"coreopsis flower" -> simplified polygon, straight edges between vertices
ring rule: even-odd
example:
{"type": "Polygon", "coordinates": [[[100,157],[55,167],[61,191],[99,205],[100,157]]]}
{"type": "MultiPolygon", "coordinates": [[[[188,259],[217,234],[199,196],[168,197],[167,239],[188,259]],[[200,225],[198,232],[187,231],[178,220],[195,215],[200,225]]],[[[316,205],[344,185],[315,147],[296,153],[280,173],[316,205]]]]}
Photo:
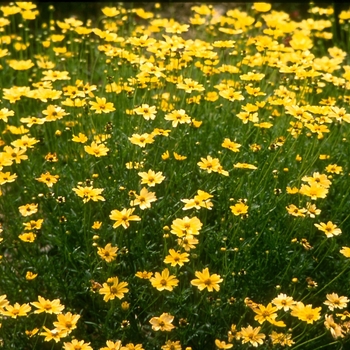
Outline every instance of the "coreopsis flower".
{"type": "Polygon", "coordinates": [[[38,210],[38,204],[32,203],[30,204],[23,205],[18,208],[19,210],[21,215],[26,217],[36,213],[38,210]]]}
{"type": "Polygon", "coordinates": [[[10,172],[3,173],[5,172],[0,172],[0,185],[2,185],[6,183],[10,183],[15,181],[17,177],[17,175],[16,173],[12,174],[10,174],[10,172]]]}
{"type": "Polygon", "coordinates": [[[53,314],[57,314],[61,313],[65,306],[61,304],[59,299],[55,299],[51,301],[42,297],[39,294],[38,298],[38,302],[31,302],[31,305],[35,306],[37,309],[33,312],[37,314],[45,312],[46,313],[53,314]]]}
{"type": "Polygon", "coordinates": [[[32,243],[34,242],[37,236],[35,233],[31,232],[27,232],[22,234],[21,234],[18,236],[23,242],[32,243]]]}
{"type": "Polygon", "coordinates": [[[257,167],[251,164],[245,163],[237,163],[232,166],[235,168],[245,169],[249,169],[253,170],[257,169],[257,167]]]}
{"type": "Polygon", "coordinates": [[[31,309],[30,305],[26,303],[21,305],[17,302],[13,305],[8,304],[3,307],[3,309],[0,308],[0,314],[4,316],[7,316],[12,318],[16,318],[20,316],[28,316],[28,313],[31,309]]]}
{"type": "Polygon", "coordinates": [[[205,170],[209,173],[214,172],[218,172],[219,166],[220,166],[220,162],[218,158],[212,158],[212,157],[208,155],[207,158],[201,158],[201,162],[198,162],[197,164],[201,169],[205,170]]]}
{"type": "Polygon", "coordinates": [[[310,324],[314,323],[316,321],[321,318],[320,313],[321,307],[314,308],[313,309],[311,304],[309,305],[305,305],[301,302],[297,302],[292,308],[291,315],[297,317],[297,318],[310,324]]]}
{"type": "Polygon", "coordinates": [[[175,327],[172,323],[174,319],[174,316],[173,316],[168,313],[163,313],[158,317],[152,317],[150,321],[149,321],[151,324],[154,331],[170,331],[175,327]]]}
{"type": "Polygon", "coordinates": [[[40,142],[41,141],[34,139],[36,138],[31,138],[26,135],[23,135],[21,138],[11,142],[11,146],[12,144],[15,148],[16,147],[24,149],[29,148],[33,148],[35,144],[40,142]]]}
{"type": "Polygon", "coordinates": [[[154,142],[154,139],[152,134],[145,133],[143,134],[134,134],[130,137],[127,139],[129,139],[131,143],[143,148],[148,144],[150,144],[154,142]]]}
{"type": "Polygon", "coordinates": [[[28,157],[25,153],[27,150],[27,148],[21,148],[17,147],[13,148],[10,146],[5,146],[3,150],[7,153],[8,157],[9,160],[14,161],[17,163],[15,164],[20,164],[22,160],[27,160],[28,158],[28,157]]]}
{"type": "Polygon", "coordinates": [[[292,297],[287,296],[286,294],[280,293],[277,297],[272,300],[272,304],[274,304],[277,308],[279,310],[283,308],[283,309],[285,312],[287,311],[295,305],[295,302],[292,297]]]}
{"type": "Polygon", "coordinates": [[[291,204],[285,208],[287,209],[287,210],[290,215],[297,217],[305,217],[305,214],[307,210],[304,208],[302,208],[300,209],[293,204],[291,204]]]}
{"type": "Polygon", "coordinates": [[[158,290],[161,291],[165,290],[172,291],[174,287],[178,285],[179,281],[174,275],[170,275],[169,271],[166,267],[162,272],[161,274],[158,272],[155,273],[155,276],[150,278],[150,281],[153,287],[154,287],[158,290]]]}
{"type": "Polygon", "coordinates": [[[259,2],[255,2],[252,7],[255,11],[260,12],[266,12],[270,11],[271,7],[272,7],[270,3],[259,2]]]}
{"type": "Polygon", "coordinates": [[[282,346],[287,346],[291,347],[295,342],[291,339],[292,335],[293,334],[287,333],[277,333],[276,331],[272,331],[271,335],[270,333],[270,338],[272,342],[273,345],[278,345],[278,344],[282,346]]]}
{"type": "Polygon", "coordinates": [[[58,332],[62,334],[61,336],[67,336],[72,330],[76,329],[78,320],[79,320],[80,316],[79,314],[72,314],[70,311],[65,314],[62,313],[57,315],[57,321],[53,322],[53,324],[56,328],[58,332]]]}
{"type": "Polygon", "coordinates": [[[143,279],[150,279],[153,275],[153,273],[152,272],[148,272],[144,270],[142,273],[142,271],[138,271],[135,275],[137,277],[143,279]]]}
{"type": "Polygon", "coordinates": [[[66,80],[70,80],[69,73],[68,71],[53,71],[50,69],[51,70],[44,71],[42,72],[44,76],[41,80],[43,81],[47,81],[66,80]]]}
{"type": "Polygon", "coordinates": [[[103,283],[103,287],[99,289],[99,294],[100,294],[104,295],[103,299],[106,303],[107,302],[116,298],[121,299],[123,298],[125,293],[126,293],[130,290],[127,288],[128,284],[127,282],[119,282],[119,281],[118,277],[110,277],[112,278],[108,278],[106,283],[103,283]]]}
{"type": "Polygon", "coordinates": [[[227,343],[224,341],[220,341],[219,339],[215,339],[215,344],[218,350],[219,349],[229,349],[233,347],[233,344],[227,343]]]}
{"type": "Polygon", "coordinates": [[[109,242],[104,248],[100,247],[96,248],[98,249],[98,255],[104,260],[109,263],[115,260],[117,256],[118,247],[112,247],[112,246],[109,242]]]}
{"type": "Polygon", "coordinates": [[[46,117],[45,116],[44,120],[50,122],[58,120],[63,118],[65,116],[70,114],[64,111],[64,109],[58,106],[54,105],[49,105],[46,110],[43,110],[42,112],[46,117]]]}
{"type": "Polygon", "coordinates": [[[322,186],[317,183],[313,183],[309,186],[310,185],[302,185],[299,191],[300,194],[305,195],[309,197],[313,200],[315,200],[318,198],[326,198],[327,195],[329,190],[323,186],[322,186]]]}
{"type": "Polygon", "coordinates": [[[44,220],[43,219],[40,219],[36,220],[30,220],[29,222],[23,223],[24,227],[24,230],[30,230],[28,231],[35,230],[40,230],[42,226],[42,224],[44,220]]]}
{"type": "Polygon", "coordinates": [[[0,120],[3,120],[6,124],[8,121],[8,117],[13,116],[14,116],[14,111],[12,110],[6,109],[8,108],[2,108],[0,111],[0,120]]]}
{"type": "Polygon", "coordinates": [[[222,97],[232,102],[237,101],[237,100],[240,101],[245,99],[243,95],[241,93],[243,92],[239,91],[236,91],[232,88],[231,87],[220,91],[219,94],[222,97]]]}
{"type": "Polygon", "coordinates": [[[39,329],[37,328],[35,328],[31,330],[25,330],[25,334],[29,337],[31,338],[32,337],[39,332],[39,329]]]}
{"type": "Polygon", "coordinates": [[[136,114],[141,115],[142,115],[145,120],[154,120],[156,116],[157,110],[156,111],[156,106],[150,106],[147,104],[142,104],[142,105],[137,108],[136,108],[133,110],[136,114]]]}
{"type": "Polygon", "coordinates": [[[341,229],[339,228],[334,224],[330,221],[328,221],[327,224],[326,224],[322,222],[319,224],[316,223],[314,224],[319,230],[324,232],[328,238],[339,235],[342,233],[341,229]]]}
{"type": "Polygon", "coordinates": [[[232,141],[228,138],[225,138],[221,146],[230,150],[233,152],[239,152],[239,148],[241,147],[241,144],[236,143],[232,141]]]}
{"type": "Polygon", "coordinates": [[[263,305],[258,303],[258,307],[253,309],[253,310],[257,315],[253,318],[256,320],[261,324],[267,320],[270,322],[276,318],[277,317],[277,313],[275,312],[279,309],[275,306],[271,306],[273,305],[270,302],[266,307],[263,305]]]}
{"type": "Polygon", "coordinates": [[[200,92],[205,90],[204,86],[196,81],[195,81],[190,78],[186,78],[183,80],[184,81],[179,83],[175,86],[179,89],[185,90],[186,93],[190,93],[193,91],[200,91],[200,92]]]}
{"type": "Polygon", "coordinates": [[[325,168],[326,172],[331,173],[339,174],[341,173],[343,169],[342,167],[337,165],[338,164],[331,164],[329,165],[325,168]]]}
{"type": "Polygon", "coordinates": [[[85,343],[84,340],[79,341],[76,339],[74,339],[70,342],[64,342],[63,345],[64,345],[63,349],[66,350],[93,350],[93,349],[90,345],[90,341],[89,343],[85,343]]]}
{"type": "Polygon", "coordinates": [[[105,16],[110,17],[114,17],[121,13],[120,12],[116,7],[105,7],[101,9],[101,10],[105,16]]]}
{"type": "Polygon", "coordinates": [[[325,321],[324,324],[326,328],[326,329],[330,330],[331,333],[334,339],[340,338],[344,338],[345,334],[344,335],[345,331],[340,324],[335,323],[333,316],[334,315],[327,315],[326,313],[325,317],[325,321]]]}
{"type": "Polygon", "coordinates": [[[328,306],[328,308],[332,311],[336,308],[342,309],[346,307],[349,300],[347,297],[343,296],[341,296],[339,297],[337,293],[333,293],[331,294],[327,294],[326,296],[327,300],[323,303],[328,306]]]}
{"type": "Polygon", "coordinates": [[[9,305],[9,301],[7,299],[7,295],[6,294],[0,295],[0,313],[6,305],[9,305]]]}
{"type": "Polygon", "coordinates": [[[45,326],[43,326],[43,331],[40,332],[39,335],[44,336],[44,341],[48,341],[55,340],[56,344],[57,343],[63,338],[67,336],[67,331],[62,329],[57,329],[55,328],[51,330],[45,326]]]}
{"type": "Polygon", "coordinates": [[[79,133],[78,136],[74,135],[73,136],[72,140],[73,142],[82,143],[86,143],[88,139],[86,135],[82,133],[79,133]]]}
{"type": "Polygon", "coordinates": [[[198,209],[198,210],[202,207],[211,210],[213,206],[213,204],[210,200],[213,196],[206,192],[201,190],[196,191],[198,194],[192,199],[181,199],[181,201],[185,203],[185,205],[182,210],[188,210],[194,208],[198,209]]]}
{"type": "Polygon", "coordinates": [[[34,279],[39,275],[30,271],[27,271],[26,274],[25,278],[27,279],[25,280],[32,280],[34,279]]]}
{"type": "Polygon", "coordinates": [[[130,202],[130,205],[133,206],[139,205],[140,209],[143,210],[149,208],[151,208],[151,203],[156,201],[157,199],[154,192],[150,192],[146,189],[148,188],[143,187],[141,190],[139,196],[136,192],[135,195],[135,199],[130,202]]]}
{"type": "Polygon", "coordinates": [[[187,235],[181,237],[177,239],[177,241],[178,245],[186,251],[190,251],[191,249],[195,249],[196,247],[195,245],[199,243],[199,240],[192,235],[191,234],[187,234],[187,235]]]}
{"type": "Polygon", "coordinates": [[[223,280],[220,275],[214,274],[210,275],[209,270],[210,269],[206,268],[201,271],[203,272],[197,271],[195,273],[195,277],[196,275],[197,279],[191,280],[191,284],[197,287],[201,291],[205,289],[205,288],[210,292],[211,292],[215,289],[217,291],[219,291],[220,287],[219,285],[223,280]]]}
{"type": "Polygon", "coordinates": [[[314,182],[315,183],[326,188],[329,188],[331,184],[331,182],[325,174],[319,174],[318,172],[314,172],[312,176],[313,177],[306,176],[302,177],[302,181],[309,182],[307,183],[311,186],[314,182]]]}
{"type": "Polygon", "coordinates": [[[59,175],[51,175],[50,172],[46,172],[46,173],[41,174],[39,178],[36,178],[37,181],[44,183],[50,188],[54,185],[53,184],[57,183],[58,179],[59,179],[59,175]]]}
{"type": "Polygon", "coordinates": [[[249,325],[247,326],[249,327],[242,327],[240,332],[239,333],[239,338],[243,338],[242,340],[242,344],[249,343],[255,347],[259,347],[258,346],[263,344],[263,339],[265,339],[265,334],[259,332],[261,328],[260,326],[254,328],[249,325]]]}
{"type": "Polygon", "coordinates": [[[194,235],[198,235],[203,225],[199,219],[196,216],[191,218],[190,218],[186,216],[184,218],[180,219],[176,219],[172,222],[171,229],[172,227],[171,233],[176,235],[180,238],[184,236],[189,234],[194,235]]]}
{"type": "Polygon", "coordinates": [[[116,228],[121,225],[126,229],[130,226],[130,221],[141,221],[140,217],[136,215],[132,215],[133,211],[134,213],[135,208],[125,209],[125,208],[121,210],[123,211],[116,210],[112,210],[109,216],[111,220],[117,221],[113,224],[113,228],[116,228]]]}
{"type": "Polygon", "coordinates": [[[98,143],[94,141],[93,141],[90,146],[85,144],[84,149],[87,153],[95,156],[96,157],[106,156],[109,150],[108,146],[107,148],[103,143],[98,143]]]}
{"type": "Polygon", "coordinates": [[[141,184],[146,184],[150,187],[152,187],[158,184],[162,183],[165,178],[162,174],[162,172],[158,172],[156,173],[152,170],[151,169],[147,172],[139,172],[138,174],[141,178],[141,184]]]}
{"type": "Polygon", "coordinates": [[[112,102],[107,102],[105,97],[100,98],[96,96],[96,102],[92,101],[88,101],[91,106],[91,110],[95,111],[96,114],[107,113],[109,113],[115,111],[115,110],[114,106],[112,102]]]}
{"type": "Polygon", "coordinates": [[[249,206],[246,205],[243,201],[239,201],[239,202],[232,206],[230,206],[231,212],[236,216],[246,216],[248,213],[249,206]]]}
{"type": "Polygon", "coordinates": [[[345,257],[350,258],[350,247],[342,247],[342,250],[341,248],[340,253],[344,255],[345,257]]]}
{"type": "Polygon", "coordinates": [[[175,265],[183,266],[185,262],[189,262],[189,258],[188,260],[189,254],[187,253],[181,253],[178,251],[173,250],[175,249],[169,249],[169,255],[167,255],[163,261],[168,264],[171,264],[171,266],[177,266],[175,265]]]}
{"type": "Polygon", "coordinates": [[[181,109],[179,110],[175,110],[165,115],[165,120],[172,121],[172,127],[177,127],[179,123],[182,124],[186,123],[189,124],[191,123],[191,117],[186,114],[185,110],[181,109]]]}
{"type": "Polygon", "coordinates": [[[34,65],[34,64],[30,59],[28,60],[11,60],[9,61],[9,65],[12,69],[17,70],[27,70],[33,67],[34,65]]]}
{"type": "Polygon", "coordinates": [[[105,189],[98,188],[94,188],[91,186],[87,186],[83,187],[78,185],[77,188],[72,189],[79,197],[83,198],[83,202],[86,203],[91,200],[95,201],[105,201],[105,199],[101,194],[104,190],[105,189]]]}

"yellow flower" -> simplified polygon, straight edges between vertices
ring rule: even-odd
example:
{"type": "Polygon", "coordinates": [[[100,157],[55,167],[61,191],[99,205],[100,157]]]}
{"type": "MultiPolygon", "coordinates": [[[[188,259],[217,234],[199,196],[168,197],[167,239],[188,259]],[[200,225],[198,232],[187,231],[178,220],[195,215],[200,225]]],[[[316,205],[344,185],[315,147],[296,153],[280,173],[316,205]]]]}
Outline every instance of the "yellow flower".
{"type": "Polygon", "coordinates": [[[31,308],[29,304],[24,304],[20,305],[20,304],[16,302],[13,306],[8,304],[4,306],[4,309],[0,309],[0,314],[4,316],[8,316],[15,319],[19,316],[29,316],[27,315],[31,308]]]}
{"type": "Polygon", "coordinates": [[[157,172],[156,174],[153,170],[149,170],[146,174],[146,172],[139,172],[138,175],[142,178],[141,183],[142,184],[146,184],[151,187],[156,186],[154,185],[158,184],[162,183],[165,178],[162,174],[162,172],[157,172]]]}
{"type": "Polygon", "coordinates": [[[5,172],[7,173],[0,172],[0,185],[2,185],[6,183],[14,182],[17,177],[18,176],[14,173],[15,174],[10,174],[10,172],[5,172]]]}
{"type": "Polygon", "coordinates": [[[26,274],[25,278],[27,279],[25,280],[32,280],[34,279],[39,275],[30,271],[27,271],[26,274]]]}
{"type": "Polygon", "coordinates": [[[179,123],[182,124],[187,123],[187,124],[191,123],[191,117],[190,117],[186,114],[185,110],[181,109],[179,110],[175,110],[165,115],[165,120],[172,121],[172,125],[173,127],[177,127],[179,123]]]}
{"type": "Polygon", "coordinates": [[[197,287],[201,291],[206,288],[211,293],[214,289],[218,292],[220,288],[219,285],[223,280],[220,276],[221,275],[214,274],[210,275],[208,270],[210,269],[206,268],[201,271],[203,272],[197,271],[195,273],[195,275],[198,279],[191,280],[191,284],[197,287]]]}
{"type": "Polygon", "coordinates": [[[151,134],[145,133],[141,135],[137,134],[133,134],[129,139],[131,143],[141,147],[143,148],[148,144],[150,144],[154,142],[153,135],[151,134]]]}
{"type": "Polygon", "coordinates": [[[230,208],[232,213],[236,216],[242,215],[243,216],[247,214],[249,206],[248,206],[243,202],[239,202],[232,206],[230,206],[230,208]]]}
{"type": "Polygon", "coordinates": [[[86,135],[82,133],[79,133],[78,136],[74,135],[73,136],[72,141],[80,143],[84,143],[87,142],[88,139],[86,135]]]}
{"type": "Polygon", "coordinates": [[[176,219],[172,222],[171,229],[171,233],[176,235],[180,238],[184,236],[189,234],[194,235],[198,235],[203,225],[199,219],[195,216],[191,218],[190,218],[186,216],[184,218],[180,219],[176,219]]]}
{"type": "Polygon", "coordinates": [[[265,339],[265,334],[259,332],[261,328],[261,327],[252,328],[250,325],[247,327],[242,327],[240,332],[239,333],[239,337],[242,338],[242,344],[249,343],[255,347],[259,347],[257,346],[263,344],[263,339],[265,339]]]}
{"type": "Polygon", "coordinates": [[[134,275],[137,277],[143,279],[150,279],[152,277],[153,273],[152,272],[142,271],[144,272],[139,271],[134,275]]]}
{"type": "Polygon", "coordinates": [[[187,253],[178,253],[180,252],[173,250],[175,249],[169,249],[169,255],[167,255],[163,261],[168,264],[171,264],[171,266],[177,266],[175,265],[183,266],[185,262],[189,262],[189,258],[188,260],[189,254],[187,253]]]}
{"type": "Polygon", "coordinates": [[[169,271],[166,267],[162,272],[161,274],[158,272],[155,273],[155,276],[150,278],[150,281],[153,287],[155,287],[157,290],[161,291],[165,290],[172,291],[174,287],[178,285],[179,281],[174,275],[169,275],[169,271]]]}
{"type": "Polygon", "coordinates": [[[239,152],[239,148],[241,147],[241,144],[236,143],[232,141],[228,138],[225,138],[221,146],[230,150],[233,152],[239,152]]]}
{"type": "Polygon", "coordinates": [[[51,187],[58,181],[59,177],[58,175],[52,175],[48,172],[41,174],[39,178],[36,178],[37,181],[44,183],[49,187],[51,187]]]}
{"type": "Polygon", "coordinates": [[[219,339],[215,339],[215,344],[218,349],[229,349],[233,347],[233,344],[226,344],[226,342],[224,341],[220,341],[219,339]]]}
{"type": "Polygon", "coordinates": [[[235,165],[234,163],[234,168],[246,169],[250,169],[253,170],[257,169],[257,167],[253,165],[245,163],[236,163],[235,165]]]}
{"type": "Polygon", "coordinates": [[[258,2],[259,3],[254,3],[253,5],[253,9],[258,12],[266,12],[270,11],[271,7],[271,4],[270,3],[258,2]]]}
{"type": "Polygon", "coordinates": [[[97,252],[100,257],[107,262],[111,262],[116,259],[117,255],[118,247],[112,247],[110,243],[108,243],[104,248],[98,247],[98,252],[97,252]]]}
{"type": "Polygon", "coordinates": [[[38,204],[30,203],[32,204],[29,204],[23,205],[18,208],[22,216],[29,216],[37,212],[38,210],[38,204]]]}
{"type": "Polygon", "coordinates": [[[66,350],[93,350],[93,349],[90,345],[90,341],[89,343],[85,343],[84,340],[79,341],[76,339],[74,339],[70,342],[65,342],[63,343],[64,347],[63,349],[66,350]]]}
{"type": "Polygon", "coordinates": [[[89,154],[93,155],[96,157],[106,156],[109,150],[105,145],[101,143],[99,144],[94,141],[91,144],[91,146],[86,145],[85,147],[84,145],[84,150],[89,154]]]}
{"type": "Polygon", "coordinates": [[[344,245],[340,251],[340,253],[344,255],[345,257],[350,258],[350,249],[349,247],[345,247],[344,245]]]}
{"type": "Polygon", "coordinates": [[[123,298],[125,293],[126,293],[130,290],[127,288],[128,284],[127,282],[121,282],[119,283],[118,277],[110,277],[112,278],[108,278],[106,283],[103,283],[103,287],[99,289],[99,294],[100,294],[104,295],[103,299],[106,303],[110,300],[114,300],[116,296],[119,300],[123,298]]]}
{"type": "Polygon", "coordinates": [[[39,302],[31,302],[31,305],[35,306],[38,309],[33,312],[37,314],[43,312],[51,314],[57,314],[61,313],[65,306],[61,304],[59,299],[55,299],[51,301],[42,297],[39,294],[38,298],[39,302]]]}
{"type": "Polygon", "coordinates": [[[132,215],[132,214],[135,209],[136,208],[126,209],[125,208],[121,211],[117,210],[112,210],[110,215],[109,216],[111,220],[117,221],[113,224],[113,228],[116,228],[121,225],[126,229],[130,226],[130,222],[128,221],[140,221],[141,219],[140,217],[136,215],[132,215]]]}
{"type": "Polygon", "coordinates": [[[36,238],[36,234],[32,232],[29,232],[21,234],[18,236],[22,241],[32,243],[34,242],[36,238]]]}
{"type": "Polygon", "coordinates": [[[115,342],[108,340],[106,342],[107,347],[100,348],[99,350],[122,350],[123,346],[122,348],[122,342],[119,340],[115,342]]]}
{"type": "Polygon", "coordinates": [[[148,192],[147,188],[143,187],[141,190],[139,195],[135,193],[135,196],[136,198],[130,202],[131,207],[132,206],[139,205],[140,209],[143,210],[149,208],[151,208],[151,203],[156,201],[157,199],[154,192],[148,192]]]}
{"type": "Polygon", "coordinates": [[[327,224],[326,224],[322,222],[319,224],[316,223],[314,224],[319,230],[324,232],[328,238],[339,235],[342,233],[341,229],[339,228],[334,224],[330,221],[328,221],[327,224]]]}
{"type": "Polygon", "coordinates": [[[341,296],[339,297],[337,293],[333,293],[331,294],[327,294],[326,296],[327,300],[323,303],[328,306],[328,308],[332,311],[336,308],[342,309],[346,307],[349,300],[347,297],[343,296],[341,296]]]}
{"type": "Polygon", "coordinates": [[[103,97],[103,98],[96,97],[96,102],[92,101],[89,102],[89,103],[92,107],[91,106],[91,110],[95,111],[96,114],[107,113],[109,113],[115,111],[115,110],[114,106],[112,102],[106,102],[106,98],[103,97]]]}
{"type": "Polygon", "coordinates": [[[278,308],[275,306],[275,307],[270,303],[265,307],[264,305],[260,304],[259,303],[258,307],[253,309],[253,310],[257,315],[253,318],[256,320],[261,324],[267,320],[268,321],[271,323],[277,316],[277,314],[276,312],[278,308]]]}
{"type": "Polygon", "coordinates": [[[17,70],[27,70],[34,66],[34,64],[30,59],[28,60],[10,60],[9,65],[12,69],[17,70]]]}
{"type": "Polygon", "coordinates": [[[295,303],[295,302],[292,297],[287,296],[286,294],[280,293],[277,297],[272,300],[272,302],[279,310],[283,308],[283,309],[285,312],[289,310],[295,303]]]}
{"type": "Polygon", "coordinates": [[[161,316],[157,317],[152,317],[150,321],[153,330],[156,331],[160,330],[163,331],[171,331],[171,330],[176,327],[172,325],[173,319],[174,321],[174,316],[171,315],[167,313],[162,313],[161,316]]]}
{"type": "Polygon", "coordinates": [[[86,187],[80,186],[76,186],[78,187],[72,189],[79,197],[83,198],[83,202],[86,203],[91,200],[95,201],[95,202],[99,200],[101,201],[105,201],[105,199],[101,194],[104,190],[105,189],[98,188],[94,188],[91,186],[84,186],[86,187]]]}
{"type": "Polygon", "coordinates": [[[79,314],[72,314],[70,311],[65,314],[62,313],[57,315],[57,321],[53,322],[53,324],[56,328],[58,333],[61,334],[61,337],[68,335],[72,330],[76,329],[78,320],[79,320],[80,316],[79,314]]]}
{"type": "Polygon", "coordinates": [[[141,115],[142,115],[144,119],[149,120],[154,120],[156,116],[157,111],[155,106],[150,106],[147,104],[142,104],[140,107],[136,108],[133,110],[136,114],[141,115]]]}
{"type": "Polygon", "coordinates": [[[321,318],[320,313],[321,307],[315,308],[313,310],[312,305],[306,305],[306,306],[301,302],[297,302],[297,304],[296,305],[292,307],[292,310],[291,315],[294,316],[303,321],[305,321],[309,324],[311,324],[321,318]]]}

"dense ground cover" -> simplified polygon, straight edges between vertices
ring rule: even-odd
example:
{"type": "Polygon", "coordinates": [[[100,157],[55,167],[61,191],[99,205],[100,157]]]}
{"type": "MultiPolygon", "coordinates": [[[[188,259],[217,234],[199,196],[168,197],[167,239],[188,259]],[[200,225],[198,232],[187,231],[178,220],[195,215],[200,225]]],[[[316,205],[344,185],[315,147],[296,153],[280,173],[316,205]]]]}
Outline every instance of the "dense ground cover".
{"type": "Polygon", "coordinates": [[[289,14],[263,3],[235,5],[224,11],[214,5],[192,5],[190,17],[180,21],[162,16],[162,5],[154,4],[152,11],[115,5],[101,7],[98,23],[72,18],[56,18],[53,6],[48,6],[49,18],[42,17],[34,3],[20,2],[0,6],[0,131],[0,225],[0,338],[4,349],[164,349],[217,349],[242,348],[344,349],[349,346],[350,208],[350,117],[349,10],[335,17],[332,8],[311,8],[308,20],[293,20],[289,14]]]}

